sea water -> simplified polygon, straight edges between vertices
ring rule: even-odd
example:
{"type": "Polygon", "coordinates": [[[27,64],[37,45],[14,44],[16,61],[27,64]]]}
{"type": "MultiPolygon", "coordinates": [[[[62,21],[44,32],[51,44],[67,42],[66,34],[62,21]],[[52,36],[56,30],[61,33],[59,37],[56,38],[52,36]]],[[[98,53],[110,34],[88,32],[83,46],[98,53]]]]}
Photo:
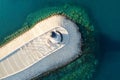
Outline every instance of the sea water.
{"type": "Polygon", "coordinates": [[[95,27],[99,33],[98,38],[98,40],[100,44],[100,50],[98,55],[97,53],[97,56],[99,59],[100,60],[99,65],[94,78],[96,80],[120,80],[120,4],[119,6],[120,2],[119,0],[0,0],[0,40],[3,40],[4,37],[11,34],[20,28],[21,28],[23,23],[24,23],[27,16],[29,14],[45,7],[60,5],[67,3],[83,6],[85,8],[89,15],[91,20],[95,26],[95,27]]]}

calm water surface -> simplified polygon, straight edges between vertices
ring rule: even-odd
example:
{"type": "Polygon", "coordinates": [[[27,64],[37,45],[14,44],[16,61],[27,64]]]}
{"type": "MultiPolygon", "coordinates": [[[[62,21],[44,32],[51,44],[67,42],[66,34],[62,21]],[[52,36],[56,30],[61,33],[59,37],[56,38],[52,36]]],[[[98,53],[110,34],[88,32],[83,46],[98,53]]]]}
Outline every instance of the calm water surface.
{"type": "Polygon", "coordinates": [[[97,71],[95,78],[95,80],[120,80],[120,1],[118,0],[45,0],[47,1],[43,0],[0,0],[0,40],[2,40],[2,38],[21,28],[21,27],[25,20],[27,15],[30,13],[35,11],[41,8],[43,8],[47,6],[61,5],[65,3],[75,3],[73,4],[84,6],[88,13],[99,33],[100,49],[100,54],[99,56],[100,60],[100,64],[97,71]]]}

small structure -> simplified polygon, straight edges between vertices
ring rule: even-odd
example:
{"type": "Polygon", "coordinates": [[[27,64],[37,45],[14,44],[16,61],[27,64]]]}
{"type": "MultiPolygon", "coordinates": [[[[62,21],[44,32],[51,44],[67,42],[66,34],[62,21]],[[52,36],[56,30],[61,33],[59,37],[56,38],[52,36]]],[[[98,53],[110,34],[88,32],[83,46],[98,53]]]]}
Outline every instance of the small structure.
{"type": "Polygon", "coordinates": [[[53,44],[60,44],[58,43],[62,42],[62,34],[60,32],[56,31],[52,31],[50,37],[51,37],[50,40],[53,44]]]}

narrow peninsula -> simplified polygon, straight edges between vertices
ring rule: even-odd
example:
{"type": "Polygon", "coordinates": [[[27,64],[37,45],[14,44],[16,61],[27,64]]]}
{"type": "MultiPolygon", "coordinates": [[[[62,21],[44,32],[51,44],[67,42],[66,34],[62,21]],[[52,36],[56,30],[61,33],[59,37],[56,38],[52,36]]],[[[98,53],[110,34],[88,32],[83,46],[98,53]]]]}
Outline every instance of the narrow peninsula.
{"type": "Polygon", "coordinates": [[[79,77],[81,78],[80,80],[87,80],[91,78],[93,73],[95,72],[95,69],[97,64],[97,60],[94,55],[96,47],[94,36],[94,28],[89,19],[87,14],[86,13],[83,8],[71,5],[63,5],[65,6],[53,7],[49,7],[31,14],[28,16],[26,21],[21,29],[14,33],[4,38],[4,39],[0,44],[1,45],[0,50],[0,79],[9,80],[26,80],[31,79],[36,80],[34,79],[47,80],[52,80],[61,78],[65,80],[72,80],[79,77]],[[62,76],[67,76],[65,77],[62,76]]]}

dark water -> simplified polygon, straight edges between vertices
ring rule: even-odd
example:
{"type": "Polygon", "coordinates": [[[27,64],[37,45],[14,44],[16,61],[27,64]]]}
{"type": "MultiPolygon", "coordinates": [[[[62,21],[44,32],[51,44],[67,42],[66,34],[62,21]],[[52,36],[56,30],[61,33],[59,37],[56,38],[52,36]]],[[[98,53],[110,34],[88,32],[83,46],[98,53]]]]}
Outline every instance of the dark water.
{"type": "Polygon", "coordinates": [[[41,8],[43,8],[47,6],[61,5],[65,3],[72,3],[74,4],[83,6],[87,11],[95,26],[99,33],[100,49],[100,54],[99,56],[100,60],[100,64],[97,71],[96,75],[95,80],[120,80],[120,1],[118,0],[0,0],[0,39],[1,39],[5,36],[10,34],[20,28],[25,20],[27,15],[30,13],[35,11],[41,8]]]}

